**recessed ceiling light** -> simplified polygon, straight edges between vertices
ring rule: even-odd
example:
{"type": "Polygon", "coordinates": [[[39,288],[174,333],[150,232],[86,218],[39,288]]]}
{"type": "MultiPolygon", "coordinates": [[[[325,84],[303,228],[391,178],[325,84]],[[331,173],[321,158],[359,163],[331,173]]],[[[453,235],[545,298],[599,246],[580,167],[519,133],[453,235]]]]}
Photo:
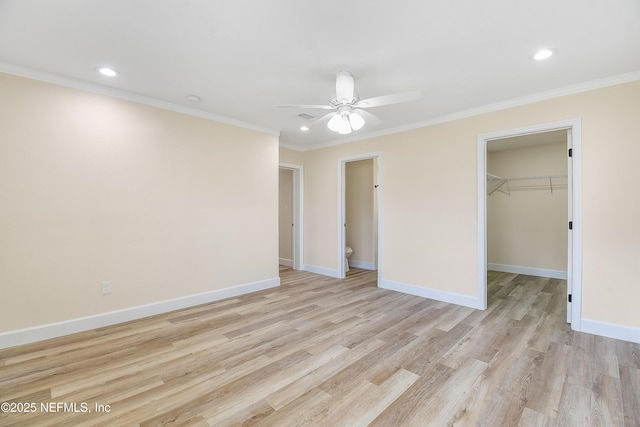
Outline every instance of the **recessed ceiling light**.
{"type": "Polygon", "coordinates": [[[309,130],[309,127],[307,126],[302,126],[301,125],[300,130],[305,132],[309,130]]]}
{"type": "Polygon", "coordinates": [[[533,57],[536,60],[543,60],[547,59],[552,56],[555,52],[555,49],[551,48],[542,48],[537,51],[533,57]]]}
{"type": "Polygon", "coordinates": [[[118,71],[112,68],[108,67],[96,67],[97,71],[104,76],[110,77],[114,77],[118,75],[119,73],[118,71]]]}
{"type": "Polygon", "coordinates": [[[199,96],[195,95],[188,95],[184,98],[188,101],[193,103],[197,103],[201,102],[201,98],[199,96]]]}

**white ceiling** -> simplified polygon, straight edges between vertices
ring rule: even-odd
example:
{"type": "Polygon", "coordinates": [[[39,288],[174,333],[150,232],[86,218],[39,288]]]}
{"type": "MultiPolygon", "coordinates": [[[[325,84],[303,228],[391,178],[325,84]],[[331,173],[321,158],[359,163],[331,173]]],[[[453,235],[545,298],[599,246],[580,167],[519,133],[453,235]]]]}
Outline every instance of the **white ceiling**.
{"type": "Polygon", "coordinates": [[[407,128],[471,110],[556,91],[611,77],[637,79],[640,74],[640,0],[529,0],[448,1],[401,0],[387,1],[351,0],[0,0],[0,70],[25,74],[26,69],[61,79],[106,86],[146,99],[154,99],[280,132],[280,144],[305,149],[407,128]],[[362,99],[404,91],[421,90],[422,100],[371,109],[384,123],[375,127],[368,125],[350,136],[341,137],[320,124],[304,134],[298,127],[308,122],[296,116],[303,112],[319,117],[323,110],[276,109],[273,104],[325,104],[334,94],[334,73],[349,69],[355,77],[356,91],[362,99]],[[532,60],[532,55],[539,47],[554,47],[558,53],[544,63],[532,60]],[[109,80],[96,73],[95,66],[112,65],[121,75],[109,80]],[[184,96],[196,93],[203,101],[192,105],[184,96]]]}

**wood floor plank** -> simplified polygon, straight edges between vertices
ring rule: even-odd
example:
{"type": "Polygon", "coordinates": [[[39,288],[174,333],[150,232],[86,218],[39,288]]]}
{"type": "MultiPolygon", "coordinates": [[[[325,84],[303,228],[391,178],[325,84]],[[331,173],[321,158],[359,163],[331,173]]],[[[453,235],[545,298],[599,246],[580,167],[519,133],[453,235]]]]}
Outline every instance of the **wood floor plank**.
{"type": "Polygon", "coordinates": [[[319,386],[325,380],[335,375],[345,367],[354,364],[366,356],[376,351],[384,345],[383,341],[375,339],[364,342],[347,352],[345,352],[336,357],[333,362],[325,365],[294,381],[285,387],[279,389],[264,398],[265,402],[277,410],[281,409],[288,404],[292,402],[298,397],[305,394],[312,389],[319,386]]]}
{"type": "Polygon", "coordinates": [[[269,368],[260,373],[264,376],[262,380],[258,377],[257,382],[255,375],[247,379],[247,388],[243,390],[240,384],[245,384],[243,379],[228,385],[229,393],[222,399],[218,399],[213,407],[206,409],[203,413],[210,425],[231,425],[227,419],[233,416],[247,404],[244,402],[254,402],[262,399],[324,365],[332,363],[342,353],[348,351],[345,347],[335,346],[324,353],[311,355],[293,363],[277,364],[275,372],[271,373],[269,368]]]}
{"type": "Polygon", "coordinates": [[[363,380],[353,388],[359,392],[351,392],[342,397],[324,413],[322,417],[318,417],[313,421],[318,425],[334,426],[339,425],[358,427],[364,427],[368,425],[417,380],[419,376],[401,368],[379,386],[375,385],[369,381],[363,380]]]}
{"type": "Polygon", "coordinates": [[[620,366],[620,371],[621,393],[623,403],[624,425],[640,427],[640,369],[636,369],[628,366],[620,366]]]}
{"type": "Polygon", "coordinates": [[[509,337],[501,329],[495,328],[491,323],[485,323],[479,325],[468,333],[440,358],[440,362],[455,369],[463,363],[467,358],[472,358],[489,363],[493,359],[503,343],[509,337]]]}
{"type": "Polygon", "coordinates": [[[572,331],[566,321],[566,281],[488,271],[488,310],[480,311],[377,288],[377,273],[353,268],[343,280],[281,267],[281,283],[279,287],[91,331],[0,351],[0,402],[36,404],[37,411],[28,413],[0,412],[0,426],[111,426],[115,425],[246,426],[448,426],[640,426],[640,345],[572,331]],[[64,404],[90,404],[91,412],[64,410],[49,413],[41,408],[64,404]]]}
{"type": "Polygon", "coordinates": [[[528,349],[517,357],[512,360],[501,379],[500,385],[485,404],[493,409],[485,415],[484,419],[487,425],[517,425],[523,413],[525,406],[534,390],[534,386],[533,379],[543,360],[543,354],[534,350],[528,349]]]}
{"type": "Polygon", "coordinates": [[[571,363],[569,347],[552,342],[548,346],[544,359],[539,370],[537,370],[533,379],[535,383],[531,393],[526,404],[527,408],[532,409],[549,417],[553,418],[557,417],[563,385],[566,379],[567,366],[571,363]]]}
{"type": "MultiPolygon", "coordinates": [[[[436,406],[431,406],[431,401],[438,395],[439,391],[443,388],[455,371],[451,368],[438,363],[430,365],[427,371],[398,399],[394,402],[369,425],[378,427],[395,426],[406,426],[410,420],[419,417],[416,411],[426,411],[436,406]]],[[[429,425],[423,418],[422,425],[429,425]]]]}
{"type": "Polygon", "coordinates": [[[452,422],[457,422],[461,414],[459,403],[464,400],[474,384],[486,367],[486,363],[469,358],[463,365],[447,374],[442,369],[443,365],[436,364],[428,369],[430,375],[422,375],[419,380],[402,395],[400,399],[374,421],[373,426],[385,426],[389,425],[408,426],[441,425],[439,426],[453,425],[452,422]],[[407,408],[407,403],[414,405],[411,409],[407,408]],[[432,378],[438,379],[434,382],[432,378]]]}
{"type": "Polygon", "coordinates": [[[620,382],[620,378],[614,378],[605,374],[601,374],[598,378],[592,390],[592,424],[599,425],[624,425],[624,417],[620,382]]]}
{"type": "Polygon", "coordinates": [[[518,423],[518,427],[554,427],[555,425],[554,419],[532,409],[525,407],[522,415],[518,423]]]}
{"type": "Polygon", "coordinates": [[[260,420],[253,425],[263,427],[284,426],[309,426],[318,425],[313,421],[324,414],[334,401],[333,397],[319,388],[314,388],[303,394],[279,410],[260,420]]]}

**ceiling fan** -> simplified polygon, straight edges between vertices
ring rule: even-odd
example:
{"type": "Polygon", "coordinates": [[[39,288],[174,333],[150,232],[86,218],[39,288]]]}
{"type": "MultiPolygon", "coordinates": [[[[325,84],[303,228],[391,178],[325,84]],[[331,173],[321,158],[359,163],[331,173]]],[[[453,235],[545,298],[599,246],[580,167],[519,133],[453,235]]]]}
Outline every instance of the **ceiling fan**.
{"type": "Polygon", "coordinates": [[[292,107],[306,109],[315,109],[334,110],[317,120],[316,123],[328,121],[327,125],[329,129],[340,134],[349,134],[354,130],[360,130],[364,125],[366,121],[374,126],[382,122],[379,118],[364,109],[369,108],[406,102],[416,100],[421,97],[420,91],[405,92],[375,97],[361,100],[355,92],[354,87],[354,79],[352,73],[348,71],[339,71],[336,75],[336,96],[330,100],[329,105],[273,105],[276,107],[292,107]]]}

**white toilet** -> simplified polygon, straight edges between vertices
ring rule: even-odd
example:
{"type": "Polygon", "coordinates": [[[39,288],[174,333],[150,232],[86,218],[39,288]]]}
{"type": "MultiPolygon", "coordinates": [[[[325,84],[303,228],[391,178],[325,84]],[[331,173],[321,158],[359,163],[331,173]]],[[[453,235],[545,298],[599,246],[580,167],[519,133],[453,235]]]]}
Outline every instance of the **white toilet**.
{"type": "Polygon", "coordinates": [[[351,247],[347,246],[345,248],[345,255],[344,268],[345,272],[348,272],[349,270],[349,265],[348,260],[351,255],[352,255],[353,251],[351,247]]]}

